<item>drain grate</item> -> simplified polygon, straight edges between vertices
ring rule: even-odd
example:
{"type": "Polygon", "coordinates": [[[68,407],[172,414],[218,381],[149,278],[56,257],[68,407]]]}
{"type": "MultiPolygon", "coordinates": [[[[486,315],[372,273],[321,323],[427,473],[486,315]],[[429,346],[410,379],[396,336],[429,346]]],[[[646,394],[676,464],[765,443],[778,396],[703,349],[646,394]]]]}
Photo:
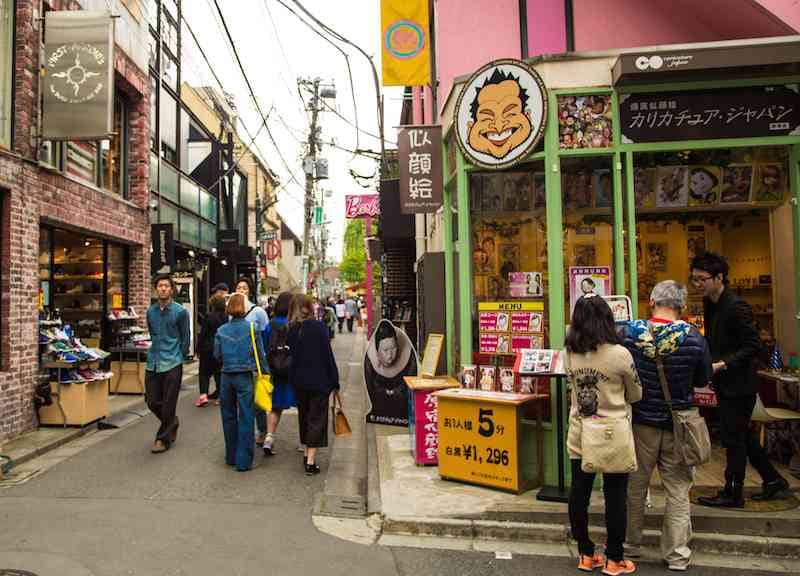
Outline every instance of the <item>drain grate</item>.
{"type": "Polygon", "coordinates": [[[364,498],[360,496],[344,496],[325,494],[319,499],[315,514],[340,517],[351,517],[360,518],[366,516],[366,503],[364,498]]]}

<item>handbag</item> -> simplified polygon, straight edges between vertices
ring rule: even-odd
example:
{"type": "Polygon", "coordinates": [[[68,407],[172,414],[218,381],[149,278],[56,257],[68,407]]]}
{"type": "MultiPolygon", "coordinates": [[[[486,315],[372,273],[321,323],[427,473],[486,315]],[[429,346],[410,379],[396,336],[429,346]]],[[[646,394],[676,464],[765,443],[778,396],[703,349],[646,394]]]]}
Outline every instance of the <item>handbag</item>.
{"type": "Polygon", "coordinates": [[[689,466],[703,464],[709,461],[711,456],[711,444],[709,432],[705,419],[699,414],[699,409],[695,407],[683,410],[673,410],[671,395],[667,381],[662,359],[656,347],[655,360],[659,379],[664,397],[672,418],[674,439],[674,453],[681,462],[689,466]]]}
{"type": "Polygon", "coordinates": [[[338,392],[334,392],[333,399],[333,404],[331,408],[332,414],[334,434],[337,436],[348,436],[352,434],[351,428],[342,408],[341,398],[338,392]]]}
{"type": "Polygon", "coordinates": [[[272,412],[272,395],[273,387],[270,375],[262,373],[257,346],[255,339],[255,334],[254,325],[251,321],[250,328],[251,339],[257,370],[255,385],[254,401],[258,408],[266,412],[272,412]]]}
{"type": "MultiPolygon", "coordinates": [[[[595,416],[587,417],[579,416],[581,424],[580,439],[581,451],[581,469],[587,473],[629,473],[637,470],[637,462],[630,414],[623,417],[605,417],[595,416]]],[[[565,357],[565,367],[571,381],[573,394],[577,393],[572,371],[570,365],[570,354],[567,350],[565,357]]],[[[575,396],[573,402],[577,401],[575,396]]]]}

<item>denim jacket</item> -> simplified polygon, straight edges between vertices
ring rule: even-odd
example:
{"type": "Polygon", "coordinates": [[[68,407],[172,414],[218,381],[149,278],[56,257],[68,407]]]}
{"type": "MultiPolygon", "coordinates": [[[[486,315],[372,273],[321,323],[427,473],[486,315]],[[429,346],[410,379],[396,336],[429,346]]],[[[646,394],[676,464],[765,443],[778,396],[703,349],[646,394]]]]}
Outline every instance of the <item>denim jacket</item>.
{"type": "Polygon", "coordinates": [[[160,373],[168,371],[186,361],[189,354],[190,340],[189,316],[187,310],[178,303],[172,302],[162,310],[158,303],[151,305],[147,312],[147,322],[152,344],[147,357],[147,370],[160,373]]]}
{"type": "MultiPolygon", "coordinates": [[[[242,318],[236,318],[219,328],[215,337],[214,348],[214,356],[222,365],[222,372],[226,373],[245,372],[252,372],[257,370],[250,331],[252,323],[242,318]]],[[[261,334],[256,330],[255,339],[262,373],[268,373],[268,367],[261,334]]]]}

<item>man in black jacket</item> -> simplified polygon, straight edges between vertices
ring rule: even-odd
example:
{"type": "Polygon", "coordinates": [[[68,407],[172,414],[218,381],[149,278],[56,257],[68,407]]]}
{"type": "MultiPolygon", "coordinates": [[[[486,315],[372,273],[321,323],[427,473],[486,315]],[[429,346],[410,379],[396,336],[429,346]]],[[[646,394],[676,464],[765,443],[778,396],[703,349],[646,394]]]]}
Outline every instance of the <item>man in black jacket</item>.
{"type": "Polygon", "coordinates": [[[750,433],[749,427],[759,383],[754,362],[761,348],[761,341],[753,320],[751,307],[728,289],[728,264],[720,255],[708,252],[695,257],[691,264],[691,280],[694,286],[702,290],[704,295],[704,315],[705,335],[711,351],[714,372],[713,385],[718,397],[718,411],[723,445],[726,449],[727,464],[725,472],[726,485],[715,497],[699,498],[701,504],[718,507],[740,508],[744,506],[743,488],[747,458],[762,478],[763,491],[752,496],[753,500],[769,500],[788,488],[788,482],[778,474],[754,435],[750,433]]]}

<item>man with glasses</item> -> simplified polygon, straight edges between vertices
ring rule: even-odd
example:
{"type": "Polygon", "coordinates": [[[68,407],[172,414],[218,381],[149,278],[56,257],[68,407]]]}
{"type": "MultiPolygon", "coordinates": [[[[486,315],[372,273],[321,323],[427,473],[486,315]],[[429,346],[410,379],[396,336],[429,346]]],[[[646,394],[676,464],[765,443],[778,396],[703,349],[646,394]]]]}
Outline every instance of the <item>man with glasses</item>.
{"type": "Polygon", "coordinates": [[[778,474],[754,435],[750,434],[749,427],[759,383],[754,362],[762,347],[758,331],[754,324],[751,307],[728,289],[728,265],[724,258],[714,253],[706,252],[695,257],[691,263],[691,281],[695,288],[702,291],[704,298],[704,318],[705,334],[712,356],[713,384],[718,400],[718,411],[723,445],[726,449],[725,487],[715,497],[702,497],[698,499],[701,504],[717,507],[740,508],[744,506],[743,486],[748,458],[761,477],[763,486],[762,492],[751,496],[755,500],[770,500],[789,487],[787,481],[778,474]]]}

